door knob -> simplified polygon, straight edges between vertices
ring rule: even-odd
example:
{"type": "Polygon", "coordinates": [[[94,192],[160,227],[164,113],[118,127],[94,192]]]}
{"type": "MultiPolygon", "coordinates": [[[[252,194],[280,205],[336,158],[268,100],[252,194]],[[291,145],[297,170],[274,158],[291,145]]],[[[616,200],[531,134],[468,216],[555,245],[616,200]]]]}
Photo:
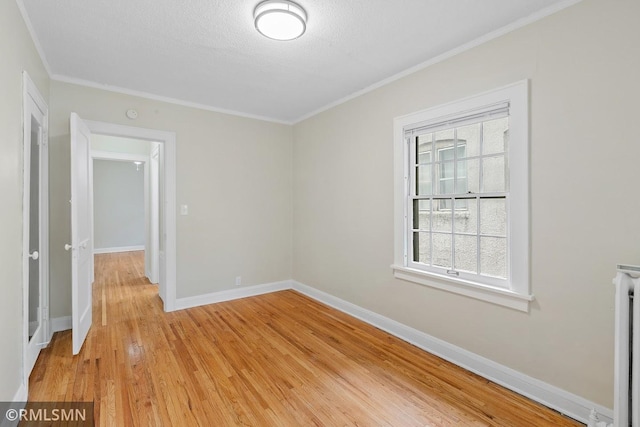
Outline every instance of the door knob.
{"type": "Polygon", "coordinates": [[[68,244],[65,244],[64,248],[67,252],[68,251],[72,249],[72,245],[68,244]]]}
{"type": "Polygon", "coordinates": [[[33,253],[29,254],[29,257],[33,259],[33,260],[37,260],[39,258],[39,254],[38,251],[34,251],[33,253]]]}

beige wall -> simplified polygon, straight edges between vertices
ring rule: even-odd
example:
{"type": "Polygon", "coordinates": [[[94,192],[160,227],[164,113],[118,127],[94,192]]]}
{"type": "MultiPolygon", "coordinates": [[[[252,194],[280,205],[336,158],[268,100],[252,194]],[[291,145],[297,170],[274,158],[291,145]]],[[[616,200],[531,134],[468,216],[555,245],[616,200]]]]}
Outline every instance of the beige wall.
{"type": "Polygon", "coordinates": [[[85,119],[177,132],[177,204],[189,204],[189,216],[177,215],[177,298],[199,295],[233,288],[235,276],[242,276],[242,285],[253,285],[289,279],[291,275],[292,145],[292,128],[288,126],[180,106],[58,82],[51,82],[51,223],[56,225],[51,230],[51,316],[56,317],[70,315],[70,255],[61,248],[69,241],[69,115],[73,110],[85,119]],[[136,121],[127,120],[125,113],[128,108],[136,108],[140,114],[136,121]]]}
{"type": "Polygon", "coordinates": [[[613,399],[613,287],[611,283],[617,262],[640,264],[640,199],[638,195],[640,147],[634,127],[638,115],[640,56],[640,3],[634,0],[589,0],[303,121],[294,127],[294,279],[369,309],[539,379],[611,408],[613,399]],[[536,297],[529,314],[395,279],[389,266],[393,261],[393,118],[522,80],[530,79],[531,88],[532,290],[536,297]]]}
{"type": "Polygon", "coordinates": [[[1,1],[0,6],[0,95],[0,192],[2,203],[0,211],[0,283],[2,290],[0,301],[0,340],[4,349],[0,354],[0,401],[12,400],[22,381],[22,300],[22,242],[23,148],[22,129],[23,121],[22,70],[27,71],[46,101],[48,101],[49,79],[30,37],[15,1],[1,1]]]}

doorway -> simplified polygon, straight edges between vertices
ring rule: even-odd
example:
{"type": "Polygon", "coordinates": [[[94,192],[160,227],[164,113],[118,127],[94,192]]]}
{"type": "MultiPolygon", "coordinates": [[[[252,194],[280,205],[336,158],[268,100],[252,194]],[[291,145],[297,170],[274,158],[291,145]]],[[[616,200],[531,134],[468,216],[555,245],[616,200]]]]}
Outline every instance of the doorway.
{"type": "Polygon", "coordinates": [[[26,72],[23,75],[23,145],[24,151],[23,160],[24,164],[23,187],[23,355],[23,381],[25,388],[28,387],[28,379],[41,349],[46,346],[50,337],[49,327],[48,244],[48,108],[42,96],[26,72]]]}
{"type": "Polygon", "coordinates": [[[92,238],[93,254],[138,251],[144,251],[144,275],[154,284],[158,284],[160,228],[159,222],[160,196],[160,163],[162,144],[157,142],[93,134],[91,138],[91,158],[90,175],[92,194],[92,238]]]}
{"type": "MultiPolygon", "coordinates": [[[[82,120],[76,113],[71,114],[72,166],[72,199],[76,198],[74,187],[91,187],[90,174],[75,183],[73,169],[84,164],[91,165],[89,150],[73,149],[74,145],[80,144],[86,146],[92,135],[102,135],[135,139],[159,143],[158,168],[158,230],[158,293],[163,303],[164,311],[175,311],[176,289],[176,248],[175,151],[175,133],[100,122],[82,120]],[[74,161],[73,153],[86,152],[82,157],[78,155],[74,161]]],[[[93,280],[93,257],[90,257],[92,274],[88,277],[73,273],[79,265],[72,256],[72,319],[73,351],[75,355],[79,352],[88,331],[80,322],[82,319],[81,314],[91,306],[91,284],[93,280]],[[83,295],[84,289],[89,291],[89,300],[76,300],[76,296],[83,295]]],[[[83,227],[75,221],[92,221],[91,207],[81,210],[79,205],[72,205],[72,242],[69,248],[77,253],[83,252],[85,242],[89,248],[93,248],[92,236],[85,236],[81,234],[83,227]],[[80,209],[74,212],[73,208],[80,209]]]]}
{"type": "Polygon", "coordinates": [[[102,135],[149,141],[155,143],[157,148],[156,166],[158,170],[158,218],[158,243],[157,248],[158,256],[157,281],[159,288],[159,295],[163,303],[164,312],[174,311],[176,298],[176,136],[174,132],[164,131],[88,120],[84,121],[93,135],[102,135]]]}

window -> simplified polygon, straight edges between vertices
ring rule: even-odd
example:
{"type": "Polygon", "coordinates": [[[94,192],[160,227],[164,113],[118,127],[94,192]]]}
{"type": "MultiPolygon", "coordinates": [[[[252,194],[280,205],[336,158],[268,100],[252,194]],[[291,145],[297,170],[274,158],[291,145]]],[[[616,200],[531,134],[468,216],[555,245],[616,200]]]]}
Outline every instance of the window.
{"type": "Polygon", "coordinates": [[[526,81],[481,95],[395,119],[395,167],[396,177],[395,254],[394,271],[396,277],[470,296],[526,311],[532,298],[529,294],[528,185],[528,88],[526,81]]]}

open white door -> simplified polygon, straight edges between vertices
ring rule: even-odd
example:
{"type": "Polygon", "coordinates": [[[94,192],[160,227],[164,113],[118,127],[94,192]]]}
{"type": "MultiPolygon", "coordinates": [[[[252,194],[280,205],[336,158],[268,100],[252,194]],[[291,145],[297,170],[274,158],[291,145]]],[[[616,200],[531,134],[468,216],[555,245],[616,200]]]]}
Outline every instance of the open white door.
{"type": "Polygon", "coordinates": [[[73,354],[79,354],[92,323],[92,265],[91,222],[89,180],[90,140],[91,133],[88,127],[76,113],[72,113],[70,119],[71,153],[71,245],[65,245],[65,249],[72,251],[72,340],[73,354]]]}

